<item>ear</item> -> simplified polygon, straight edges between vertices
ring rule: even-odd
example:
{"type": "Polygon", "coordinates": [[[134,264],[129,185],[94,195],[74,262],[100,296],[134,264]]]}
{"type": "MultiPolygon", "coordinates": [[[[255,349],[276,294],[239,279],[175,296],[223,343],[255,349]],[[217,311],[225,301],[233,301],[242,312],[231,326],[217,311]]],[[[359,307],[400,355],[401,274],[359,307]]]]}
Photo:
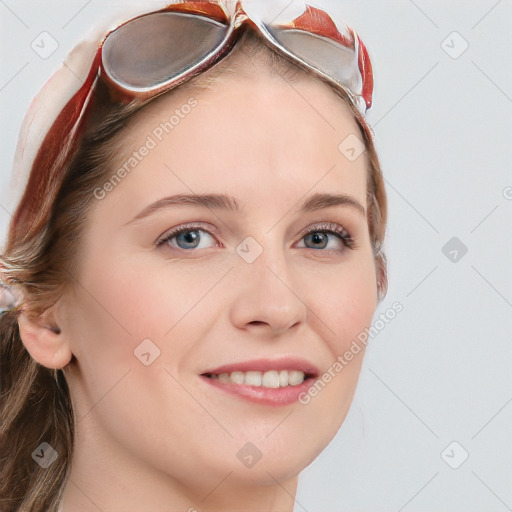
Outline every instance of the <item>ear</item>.
{"type": "Polygon", "coordinates": [[[41,316],[34,318],[30,318],[25,311],[22,311],[18,318],[18,323],[21,340],[29,353],[34,360],[46,367],[52,369],[61,369],[69,363],[72,357],[72,354],[68,343],[66,337],[59,327],[58,316],[55,311],[58,309],[58,302],[41,316]]]}

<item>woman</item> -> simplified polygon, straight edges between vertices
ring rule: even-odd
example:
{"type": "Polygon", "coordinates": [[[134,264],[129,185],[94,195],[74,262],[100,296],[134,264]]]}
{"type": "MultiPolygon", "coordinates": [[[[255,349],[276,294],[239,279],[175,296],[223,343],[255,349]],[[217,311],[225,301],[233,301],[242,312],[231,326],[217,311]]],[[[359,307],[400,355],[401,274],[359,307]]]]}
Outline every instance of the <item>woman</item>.
{"type": "MultiPolygon", "coordinates": [[[[2,259],[3,280],[23,295],[24,302],[3,314],[0,323],[2,355],[2,511],[175,511],[292,511],[299,473],[319,455],[340,428],[351,404],[365,350],[333,373],[337,359],[371,322],[376,306],[386,292],[386,268],[382,247],[386,221],[386,196],[370,129],[363,115],[371,104],[372,82],[370,61],[362,43],[353,30],[334,24],[328,13],[309,7],[286,23],[268,20],[259,9],[211,2],[186,2],[158,11],[144,13],[110,34],[92,55],[81,48],[72,55],[90,70],[79,90],[48,122],[44,140],[31,132],[34,113],[22,132],[23,167],[31,171],[10,228],[2,259]]],[[[46,87],[45,97],[65,95],[57,79],[46,87]]]]}

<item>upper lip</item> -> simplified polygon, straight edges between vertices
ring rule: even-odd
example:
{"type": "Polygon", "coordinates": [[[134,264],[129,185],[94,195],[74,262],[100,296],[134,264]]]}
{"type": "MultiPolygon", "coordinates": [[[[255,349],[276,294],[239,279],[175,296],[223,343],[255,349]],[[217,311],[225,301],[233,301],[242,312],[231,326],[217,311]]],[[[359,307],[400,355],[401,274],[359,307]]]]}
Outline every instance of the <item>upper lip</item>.
{"type": "Polygon", "coordinates": [[[238,362],[224,365],[202,372],[202,375],[213,374],[217,375],[223,373],[231,373],[235,371],[240,371],[244,372],[251,371],[255,371],[264,372],[274,370],[298,370],[304,372],[305,376],[315,377],[319,375],[319,370],[315,365],[304,359],[297,357],[287,357],[276,359],[257,359],[238,362]]]}

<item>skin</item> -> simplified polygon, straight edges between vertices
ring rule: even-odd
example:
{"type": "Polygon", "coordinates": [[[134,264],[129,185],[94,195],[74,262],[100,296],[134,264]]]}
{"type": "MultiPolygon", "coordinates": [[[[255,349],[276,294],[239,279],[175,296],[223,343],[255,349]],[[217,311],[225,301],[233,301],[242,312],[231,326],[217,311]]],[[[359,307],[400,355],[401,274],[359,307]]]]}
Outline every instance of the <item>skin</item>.
{"type": "Polygon", "coordinates": [[[22,314],[19,321],[22,340],[33,357],[48,368],[64,368],[77,417],[76,444],[71,474],[64,491],[62,511],[201,511],[292,512],[299,473],[317,457],[337,433],[350,407],[360,371],[364,349],[307,405],[297,403],[279,407],[256,404],[213,388],[198,377],[205,370],[225,364],[265,357],[301,356],[326,372],[363,329],[369,327],[377,304],[375,266],[365,214],[350,206],[336,206],[298,214],[298,204],[315,192],[346,193],[366,207],[366,154],[351,163],[337,148],[350,133],[361,137],[351,111],[329,87],[313,77],[290,83],[242,57],[237,64],[239,73],[222,75],[214,88],[195,94],[185,87],[161,96],[134,116],[123,135],[117,166],[145,142],[156,126],[194,95],[198,104],[103,200],[95,200],[84,227],[75,288],[42,317],[32,321],[22,314]],[[132,223],[135,214],[164,196],[193,193],[224,193],[236,197],[243,209],[240,213],[194,206],[167,208],[132,223]],[[315,242],[303,233],[306,228],[330,221],[347,229],[357,245],[351,250],[332,232],[326,242],[315,242]],[[182,248],[192,245],[179,238],[157,248],[156,244],[171,228],[199,221],[200,248],[182,248]],[[162,352],[150,366],[144,366],[132,353],[148,337],[162,352]],[[259,243],[263,251],[253,263],[246,263],[235,249],[249,235],[259,243]],[[235,454],[248,442],[255,444],[263,456],[251,469],[244,466],[235,454]]]}

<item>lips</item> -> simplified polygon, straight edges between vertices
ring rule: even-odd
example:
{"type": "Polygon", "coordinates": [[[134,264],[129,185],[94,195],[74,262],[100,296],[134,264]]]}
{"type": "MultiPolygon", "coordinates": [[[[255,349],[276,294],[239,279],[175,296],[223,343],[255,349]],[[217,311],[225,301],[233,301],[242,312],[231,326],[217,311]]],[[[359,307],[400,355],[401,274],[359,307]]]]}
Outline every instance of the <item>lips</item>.
{"type": "Polygon", "coordinates": [[[248,361],[226,365],[210,369],[200,375],[203,381],[217,389],[250,401],[271,406],[282,406],[297,402],[301,394],[307,392],[308,388],[313,385],[319,375],[317,367],[305,360],[291,357],[277,360],[263,359],[248,361]]]}

